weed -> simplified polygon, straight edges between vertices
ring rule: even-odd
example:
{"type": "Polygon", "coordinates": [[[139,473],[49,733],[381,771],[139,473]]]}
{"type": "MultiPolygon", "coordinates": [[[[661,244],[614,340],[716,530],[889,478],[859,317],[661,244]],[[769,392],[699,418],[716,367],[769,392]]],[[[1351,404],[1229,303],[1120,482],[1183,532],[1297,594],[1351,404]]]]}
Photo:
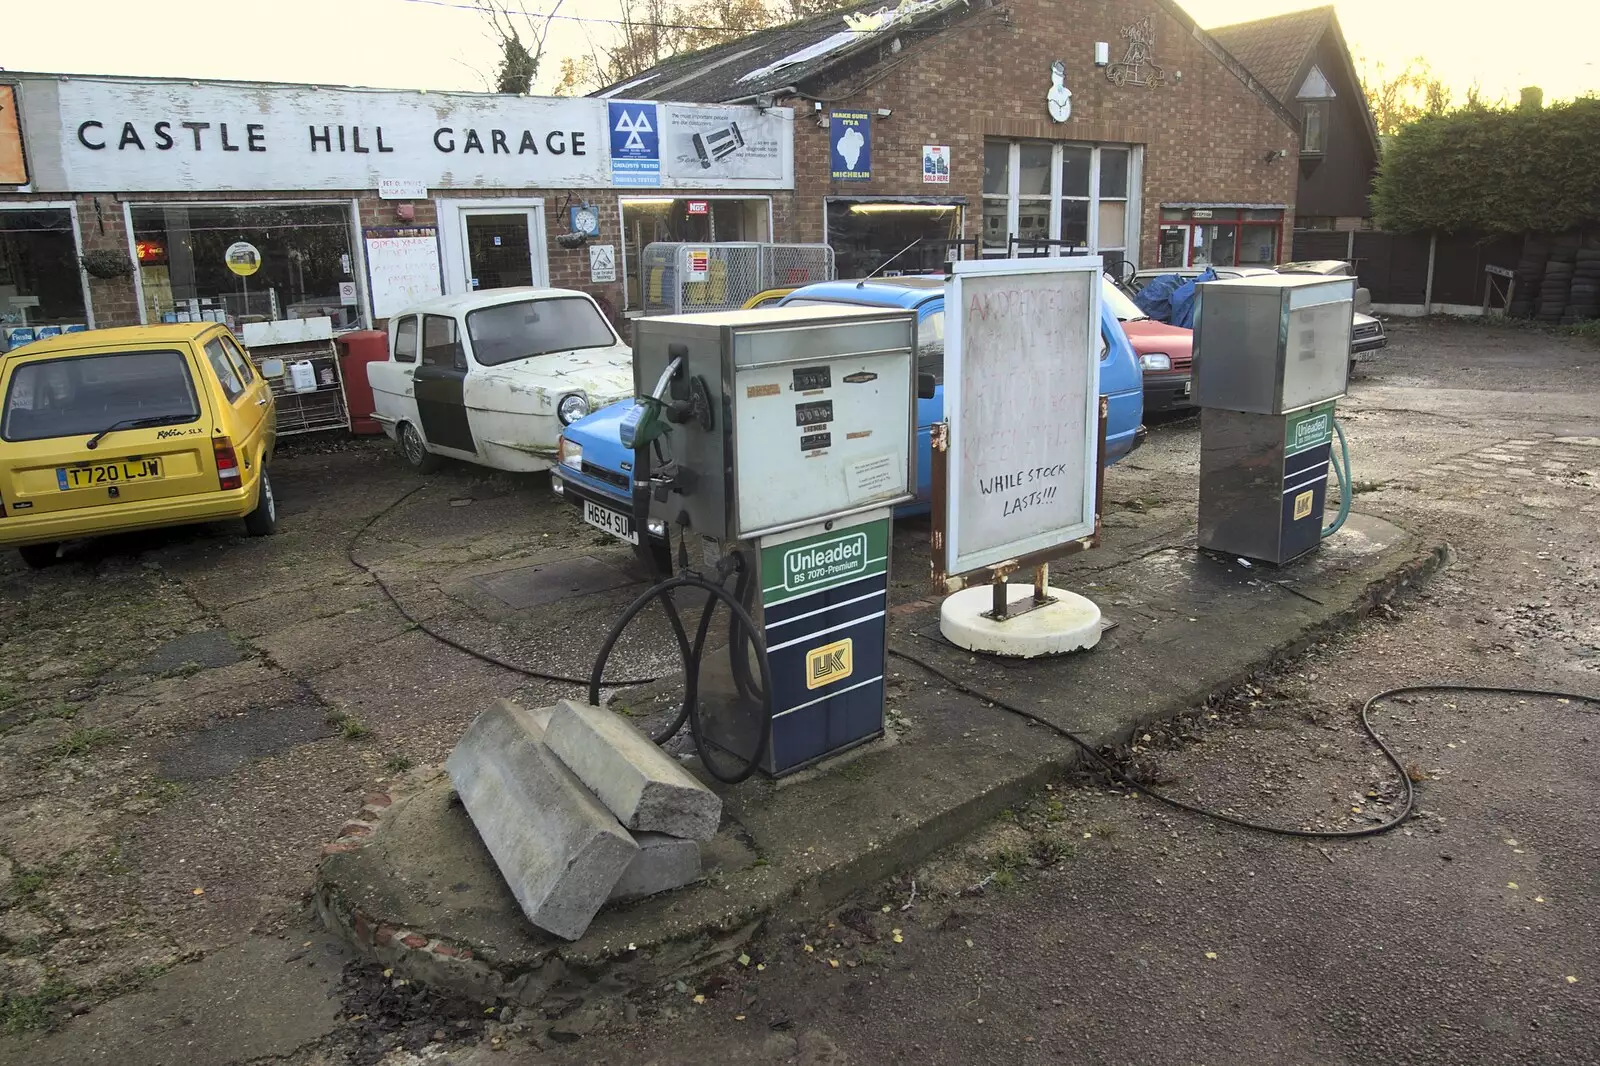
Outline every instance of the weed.
{"type": "Polygon", "coordinates": [[[1001,848],[990,855],[988,864],[991,868],[1003,871],[1008,871],[1027,864],[1029,858],[1027,853],[1019,848],[1001,848]]]}
{"type": "Polygon", "coordinates": [[[635,711],[630,705],[620,703],[613,706],[611,709],[621,716],[630,718],[635,716],[635,711]]]}
{"type": "Polygon", "coordinates": [[[1075,857],[1075,849],[1072,843],[1049,837],[1036,840],[1030,850],[1033,861],[1041,867],[1052,866],[1063,860],[1075,857]]]}
{"type": "Polygon", "coordinates": [[[78,705],[63,701],[59,701],[51,708],[41,713],[37,716],[42,719],[56,719],[66,721],[74,719],[79,709],[78,705]]]}
{"type": "Polygon", "coordinates": [[[1010,821],[1015,822],[1017,819],[1017,813],[1011,808],[1005,808],[999,814],[999,818],[1004,821],[1010,821]]]}
{"type": "Polygon", "coordinates": [[[192,677],[206,668],[197,661],[190,660],[181,663],[161,676],[168,678],[187,678],[192,677]]]}
{"type": "Polygon", "coordinates": [[[993,877],[993,883],[997,888],[1008,889],[1012,887],[1016,884],[1016,879],[1011,869],[1001,869],[994,872],[993,877]]]}
{"type": "Polygon", "coordinates": [[[373,731],[359,720],[353,717],[345,717],[339,724],[342,736],[348,740],[358,740],[371,735],[373,731]]]}
{"type": "Polygon", "coordinates": [[[1100,823],[1093,826],[1091,830],[1098,839],[1107,840],[1114,838],[1118,833],[1118,827],[1109,823],[1100,823]]]}
{"type": "Polygon", "coordinates": [[[0,683],[0,711],[8,709],[14,704],[20,700],[14,687],[8,684],[0,683]]]}
{"type": "Polygon", "coordinates": [[[14,874],[11,883],[11,888],[13,892],[22,897],[28,896],[42,889],[49,883],[51,876],[48,870],[41,868],[21,871],[14,874]]]}
{"type": "Polygon", "coordinates": [[[412,768],[415,764],[413,760],[405,755],[396,753],[389,756],[384,766],[388,772],[396,774],[404,772],[412,768]]]}
{"type": "Polygon", "coordinates": [[[874,948],[861,948],[858,953],[859,962],[863,965],[870,966],[882,966],[888,959],[884,952],[874,948]]]}
{"type": "Polygon", "coordinates": [[[136,794],[138,798],[155,800],[159,803],[164,804],[175,800],[184,794],[185,790],[184,786],[179,782],[157,777],[153,779],[136,794]]]}
{"type": "Polygon", "coordinates": [[[53,750],[53,754],[59,758],[83,755],[115,742],[118,738],[117,734],[109,729],[95,727],[75,730],[60,741],[53,750]]]}
{"type": "Polygon", "coordinates": [[[1414,761],[1406,763],[1405,771],[1411,782],[1422,782],[1430,779],[1430,775],[1421,765],[1414,761]]]}
{"type": "Polygon", "coordinates": [[[347,715],[342,711],[336,709],[329,711],[325,718],[325,722],[332,726],[339,726],[346,720],[347,715]]]}
{"type": "Polygon", "coordinates": [[[838,773],[841,778],[853,782],[865,780],[871,774],[871,769],[864,760],[856,760],[840,768],[838,773]]]}
{"type": "Polygon", "coordinates": [[[8,1034],[16,1034],[48,1025],[52,1019],[51,1008],[74,993],[72,987],[56,982],[49,982],[32,995],[0,995],[0,1030],[8,1034]]]}

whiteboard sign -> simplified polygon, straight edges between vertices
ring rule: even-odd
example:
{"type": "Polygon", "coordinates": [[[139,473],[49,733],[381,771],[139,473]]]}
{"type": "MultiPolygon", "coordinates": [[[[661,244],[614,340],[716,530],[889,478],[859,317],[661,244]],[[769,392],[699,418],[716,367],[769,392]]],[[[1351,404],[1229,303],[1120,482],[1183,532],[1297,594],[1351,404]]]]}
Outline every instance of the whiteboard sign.
{"type": "Polygon", "coordinates": [[[374,319],[386,319],[418,302],[442,295],[443,285],[436,229],[432,227],[411,227],[407,228],[371,228],[364,231],[369,277],[369,285],[374,319]]]}
{"type": "Polygon", "coordinates": [[[1099,425],[1099,370],[1102,261],[1097,256],[1068,258],[956,262],[947,285],[945,408],[949,425],[944,557],[945,573],[952,577],[1061,546],[1094,534],[1099,425]]]}

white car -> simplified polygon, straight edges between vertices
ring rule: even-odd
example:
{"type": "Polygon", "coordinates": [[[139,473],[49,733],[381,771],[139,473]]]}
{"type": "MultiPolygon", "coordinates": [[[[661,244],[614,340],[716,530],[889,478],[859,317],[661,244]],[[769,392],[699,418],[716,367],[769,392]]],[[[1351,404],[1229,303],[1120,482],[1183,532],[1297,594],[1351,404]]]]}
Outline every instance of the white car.
{"type": "Polygon", "coordinates": [[[367,365],[378,421],[409,463],[426,470],[439,454],[507,471],[534,472],[550,469],[557,461],[558,438],[564,426],[633,392],[632,355],[592,297],[575,289],[505,288],[437,298],[412,307],[388,320],[389,359],[367,365]]]}

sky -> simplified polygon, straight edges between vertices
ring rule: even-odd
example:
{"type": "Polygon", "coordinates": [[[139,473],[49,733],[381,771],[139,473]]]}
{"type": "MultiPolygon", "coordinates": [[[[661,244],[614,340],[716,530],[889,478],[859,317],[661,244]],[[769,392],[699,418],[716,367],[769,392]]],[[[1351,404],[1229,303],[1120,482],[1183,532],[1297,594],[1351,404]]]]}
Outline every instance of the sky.
{"type": "MultiPolygon", "coordinates": [[[[447,90],[483,90],[496,59],[495,45],[471,0],[276,0],[270,5],[232,5],[209,0],[7,0],[0,41],[0,67],[13,70],[222,78],[447,90]]],[[[1395,71],[1420,54],[1459,94],[1476,80],[1487,99],[1514,99],[1521,85],[1540,84],[1548,101],[1600,90],[1600,0],[1334,0],[1341,24],[1354,53],[1395,71]]],[[[538,88],[548,91],[562,54],[583,54],[594,40],[607,41],[616,28],[602,20],[617,17],[617,0],[565,0],[559,12],[570,18],[554,23],[538,88]]],[[[1315,6],[1315,0],[1179,0],[1203,26],[1214,26],[1315,6]]],[[[530,9],[547,9],[554,0],[525,0],[530,9]]]]}

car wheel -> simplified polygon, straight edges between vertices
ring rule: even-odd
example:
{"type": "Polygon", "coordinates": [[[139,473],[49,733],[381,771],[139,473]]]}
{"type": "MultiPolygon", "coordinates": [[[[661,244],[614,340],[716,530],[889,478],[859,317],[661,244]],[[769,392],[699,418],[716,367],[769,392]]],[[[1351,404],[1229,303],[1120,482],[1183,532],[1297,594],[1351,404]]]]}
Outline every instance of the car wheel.
{"type": "Polygon", "coordinates": [[[438,467],[438,458],[428,451],[421,435],[411,423],[401,423],[397,433],[397,443],[402,458],[415,470],[420,473],[430,473],[438,467]]]}
{"type": "Polygon", "coordinates": [[[260,476],[260,486],[257,507],[245,517],[244,522],[248,534],[253,537],[271,536],[276,530],[276,501],[267,472],[263,469],[260,476]]]}
{"type": "Polygon", "coordinates": [[[27,566],[34,569],[40,569],[50,566],[56,561],[59,545],[53,542],[23,546],[18,549],[20,555],[27,566]]]}

